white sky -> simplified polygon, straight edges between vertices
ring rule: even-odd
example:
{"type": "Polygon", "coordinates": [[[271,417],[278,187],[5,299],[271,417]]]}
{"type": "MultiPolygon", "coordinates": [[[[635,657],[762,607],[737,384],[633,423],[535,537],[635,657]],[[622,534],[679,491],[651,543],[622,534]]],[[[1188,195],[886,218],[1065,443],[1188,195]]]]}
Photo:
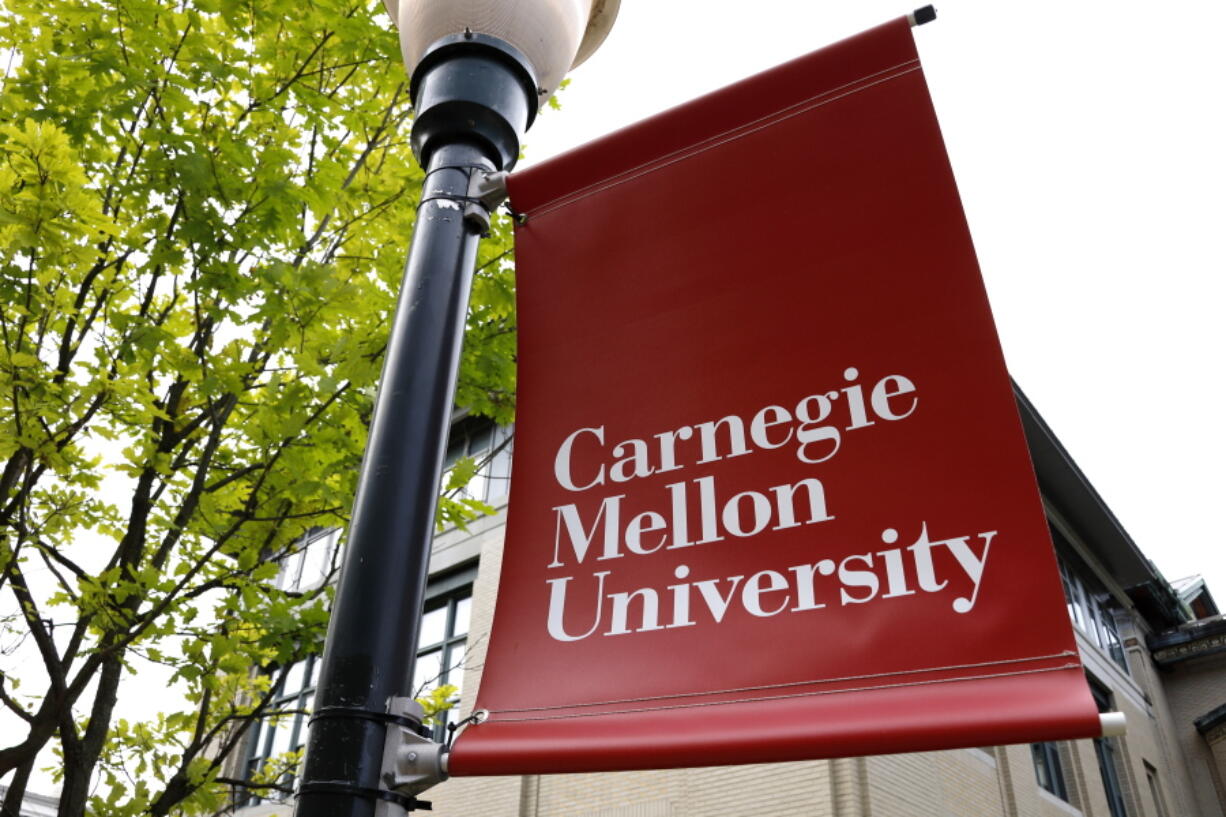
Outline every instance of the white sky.
{"type": "MultiPolygon", "coordinates": [[[[1221,531],[1226,459],[1226,385],[1223,377],[1226,213],[1226,70],[1221,59],[1226,3],[1168,1],[1162,4],[1073,0],[1020,3],[949,0],[936,3],[938,20],[913,30],[970,223],[1011,373],[1137,543],[1169,579],[1201,572],[1226,606],[1226,538],[1221,531]]],[[[625,0],[606,44],[573,73],[560,113],[547,113],[527,135],[524,167],[718,87],[911,11],[907,0],[759,0],[746,4],[716,0],[625,0]]],[[[736,192],[738,168],[727,168],[729,191],[736,192]]]]}

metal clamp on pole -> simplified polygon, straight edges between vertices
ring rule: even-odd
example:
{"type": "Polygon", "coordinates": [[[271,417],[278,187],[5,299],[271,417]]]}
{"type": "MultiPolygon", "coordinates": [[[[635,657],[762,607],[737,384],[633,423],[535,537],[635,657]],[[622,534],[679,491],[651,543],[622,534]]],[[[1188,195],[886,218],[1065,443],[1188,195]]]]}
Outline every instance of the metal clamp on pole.
{"type": "MultiPolygon", "coordinates": [[[[395,697],[389,703],[389,712],[397,717],[393,723],[389,723],[385,739],[383,761],[380,778],[387,791],[402,795],[419,808],[429,809],[429,803],[416,800],[416,796],[447,779],[445,747],[422,734],[420,730],[424,715],[421,705],[413,698],[395,697]]],[[[381,799],[376,805],[375,817],[400,817],[408,811],[397,800],[381,799]]]]}
{"type": "Polygon", "coordinates": [[[482,235],[488,234],[491,213],[508,198],[506,171],[488,172],[478,169],[470,176],[464,215],[464,219],[475,226],[482,235]]]}

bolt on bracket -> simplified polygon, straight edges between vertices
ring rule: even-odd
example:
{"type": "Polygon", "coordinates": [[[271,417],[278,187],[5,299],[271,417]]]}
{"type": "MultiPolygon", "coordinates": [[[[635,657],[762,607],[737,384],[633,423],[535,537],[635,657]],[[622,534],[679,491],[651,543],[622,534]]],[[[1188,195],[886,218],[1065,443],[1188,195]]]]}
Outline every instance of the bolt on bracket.
{"type": "MultiPolygon", "coordinates": [[[[415,699],[407,697],[394,697],[389,702],[389,714],[396,717],[388,722],[380,778],[387,791],[401,795],[407,802],[416,803],[416,795],[447,779],[445,746],[423,736],[420,731],[425,711],[415,699]]],[[[391,799],[377,801],[376,817],[396,817],[411,809],[391,799]]],[[[417,807],[428,809],[428,803],[419,803],[417,807]]]]}

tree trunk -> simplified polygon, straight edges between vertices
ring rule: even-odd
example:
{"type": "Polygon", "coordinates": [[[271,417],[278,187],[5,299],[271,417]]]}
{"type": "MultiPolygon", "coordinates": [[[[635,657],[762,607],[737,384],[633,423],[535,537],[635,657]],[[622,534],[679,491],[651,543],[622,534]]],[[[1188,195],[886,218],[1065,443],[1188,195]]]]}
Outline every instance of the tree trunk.
{"type": "Polygon", "coordinates": [[[23,802],[28,781],[36,761],[35,757],[31,758],[21,765],[17,770],[9,784],[3,802],[0,806],[0,814],[4,817],[20,817],[21,811],[21,806],[23,802]]]}
{"type": "Polygon", "coordinates": [[[37,755],[55,734],[60,716],[59,711],[64,706],[71,706],[50,689],[35,714],[26,737],[21,743],[0,749],[0,779],[15,769],[19,769],[34,763],[37,755]]]}
{"type": "Polygon", "coordinates": [[[70,748],[69,741],[64,741],[64,772],[63,787],[60,799],[58,817],[84,817],[85,807],[91,781],[107,736],[117,698],[117,691],[122,672],[123,651],[118,651],[104,660],[99,677],[99,682],[85,735],[70,748]]]}

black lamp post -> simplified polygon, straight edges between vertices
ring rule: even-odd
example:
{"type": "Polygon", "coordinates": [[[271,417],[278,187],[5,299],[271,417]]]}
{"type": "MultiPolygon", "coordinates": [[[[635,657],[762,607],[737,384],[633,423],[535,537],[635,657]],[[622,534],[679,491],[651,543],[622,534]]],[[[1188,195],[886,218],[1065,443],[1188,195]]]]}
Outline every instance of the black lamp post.
{"type": "Polygon", "coordinates": [[[617,12],[618,0],[538,0],[516,4],[515,19],[505,19],[508,5],[497,0],[399,0],[384,0],[399,27],[416,115],[411,135],[413,150],[427,172],[358,486],[317,689],[296,810],[297,817],[372,817],[414,809],[414,795],[446,775],[446,759],[439,746],[417,736],[421,724],[411,702],[414,665],[440,481],[478,240],[487,228],[490,211],[504,196],[501,174],[511,168],[518,157],[521,135],[533,123],[538,103],[554,91],[568,68],[585,58],[602,42],[617,12]]]}

